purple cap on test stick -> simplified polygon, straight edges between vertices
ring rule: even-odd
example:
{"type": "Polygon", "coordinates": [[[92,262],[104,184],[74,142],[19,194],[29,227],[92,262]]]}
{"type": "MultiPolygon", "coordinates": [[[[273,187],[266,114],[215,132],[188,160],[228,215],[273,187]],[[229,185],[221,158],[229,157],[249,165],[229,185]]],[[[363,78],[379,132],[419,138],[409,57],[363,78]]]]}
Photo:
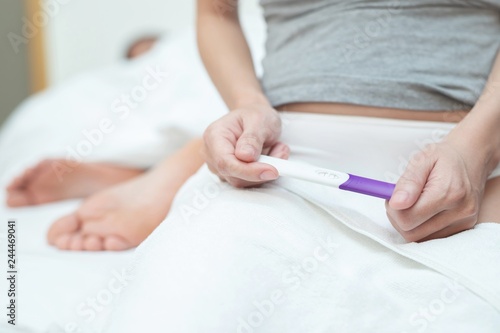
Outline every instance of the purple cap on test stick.
{"type": "Polygon", "coordinates": [[[358,176],[349,174],[349,178],[346,182],[339,186],[340,189],[363,194],[367,195],[381,198],[389,200],[394,192],[395,184],[388,183],[358,176]]]}

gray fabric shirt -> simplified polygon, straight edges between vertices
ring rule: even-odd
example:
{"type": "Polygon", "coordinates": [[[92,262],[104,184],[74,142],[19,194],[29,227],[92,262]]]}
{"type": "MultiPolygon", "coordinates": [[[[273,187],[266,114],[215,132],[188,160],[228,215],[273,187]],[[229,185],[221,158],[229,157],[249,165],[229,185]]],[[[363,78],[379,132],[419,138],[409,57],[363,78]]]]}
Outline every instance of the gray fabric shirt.
{"type": "Polygon", "coordinates": [[[475,104],[483,89],[500,45],[500,0],[475,0],[471,1],[453,0],[383,0],[365,1],[315,0],[261,0],[268,29],[262,85],[273,106],[296,102],[334,102],[417,110],[458,110],[469,109],[475,104]]]}

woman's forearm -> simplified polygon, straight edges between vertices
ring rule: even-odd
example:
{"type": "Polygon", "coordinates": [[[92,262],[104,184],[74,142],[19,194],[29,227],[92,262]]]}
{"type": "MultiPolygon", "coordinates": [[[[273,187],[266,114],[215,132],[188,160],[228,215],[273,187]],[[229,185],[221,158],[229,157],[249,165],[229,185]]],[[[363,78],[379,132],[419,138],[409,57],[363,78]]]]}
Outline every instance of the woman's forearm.
{"type": "Polygon", "coordinates": [[[455,139],[463,142],[463,145],[475,150],[475,154],[484,162],[487,168],[491,170],[498,165],[500,158],[500,53],[499,53],[484,89],[476,104],[463,121],[459,123],[455,129],[450,133],[450,137],[454,137],[455,139]]]}
{"type": "Polygon", "coordinates": [[[148,172],[157,179],[159,183],[166,184],[173,193],[172,195],[175,195],[176,191],[183,185],[186,180],[196,173],[199,168],[203,165],[204,161],[201,155],[200,150],[203,142],[200,137],[189,142],[175,153],[165,159],[148,172]],[[165,179],[165,181],[160,181],[160,179],[165,179]]]}
{"type": "MultiPolygon", "coordinates": [[[[226,10],[221,10],[221,6],[217,6],[215,2],[220,1],[222,5],[229,0],[198,0],[197,19],[197,36],[198,46],[202,59],[211,78],[229,109],[236,109],[242,105],[258,103],[269,104],[262,90],[254,69],[251,53],[239,23],[238,12],[236,5],[226,10]]],[[[237,4],[236,0],[231,0],[231,4],[237,4]]]]}

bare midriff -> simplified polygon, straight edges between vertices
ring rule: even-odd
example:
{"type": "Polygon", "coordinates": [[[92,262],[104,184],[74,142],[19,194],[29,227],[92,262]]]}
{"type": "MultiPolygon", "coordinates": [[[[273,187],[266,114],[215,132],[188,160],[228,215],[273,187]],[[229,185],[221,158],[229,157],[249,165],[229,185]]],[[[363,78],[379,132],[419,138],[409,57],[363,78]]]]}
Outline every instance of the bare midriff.
{"type": "Polygon", "coordinates": [[[459,122],[467,115],[468,110],[438,111],[432,111],[410,110],[389,108],[364,106],[338,103],[293,103],[280,106],[276,108],[279,111],[315,113],[324,114],[358,116],[410,120],[448,122],[459,122]]]}

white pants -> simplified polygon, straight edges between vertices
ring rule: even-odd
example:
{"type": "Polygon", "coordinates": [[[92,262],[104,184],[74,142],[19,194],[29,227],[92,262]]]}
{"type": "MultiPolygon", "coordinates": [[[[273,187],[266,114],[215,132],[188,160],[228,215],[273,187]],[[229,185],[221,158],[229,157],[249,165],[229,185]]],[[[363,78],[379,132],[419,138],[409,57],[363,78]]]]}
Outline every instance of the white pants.
{"type": "MultiPolygon", "coordinates": [[[[455,123],[403,120],[350,116],[343,116],[288,112],[282,114],[283,130],[282,141],[292,146],[292,158],[303,160],[351,173],[357,173],[391,182],[396,182],[412,155],[421,150],[428,144],[439,142],[455,127],[455,123]]],[[[488,178],[500,176],[500,164],[488,178]]]]}
{"type": "MultiPolygon", "coordinates": [[[[500,271],[500,225],[489,222],[447,239],[408,245],[392,228],[385,215],[383,200],[298,181],[283,179],[256,189],[235,189],[220,181],[204,167],[181,190],[168,217],[137,250],[133,267],[134,282],[124,291],[111,319],[107,332],[356,332],[496,332],[500,324],[500,289],[497,282],[500,271]]],[[[291,145],[291,159],[301,160],[355,174],[394,182],[410,155],[428,141],[437,139],[452,128],[452,124],[431,123],[302,114],[284,114],[283,119],[283,141],[291,145]]]]}

